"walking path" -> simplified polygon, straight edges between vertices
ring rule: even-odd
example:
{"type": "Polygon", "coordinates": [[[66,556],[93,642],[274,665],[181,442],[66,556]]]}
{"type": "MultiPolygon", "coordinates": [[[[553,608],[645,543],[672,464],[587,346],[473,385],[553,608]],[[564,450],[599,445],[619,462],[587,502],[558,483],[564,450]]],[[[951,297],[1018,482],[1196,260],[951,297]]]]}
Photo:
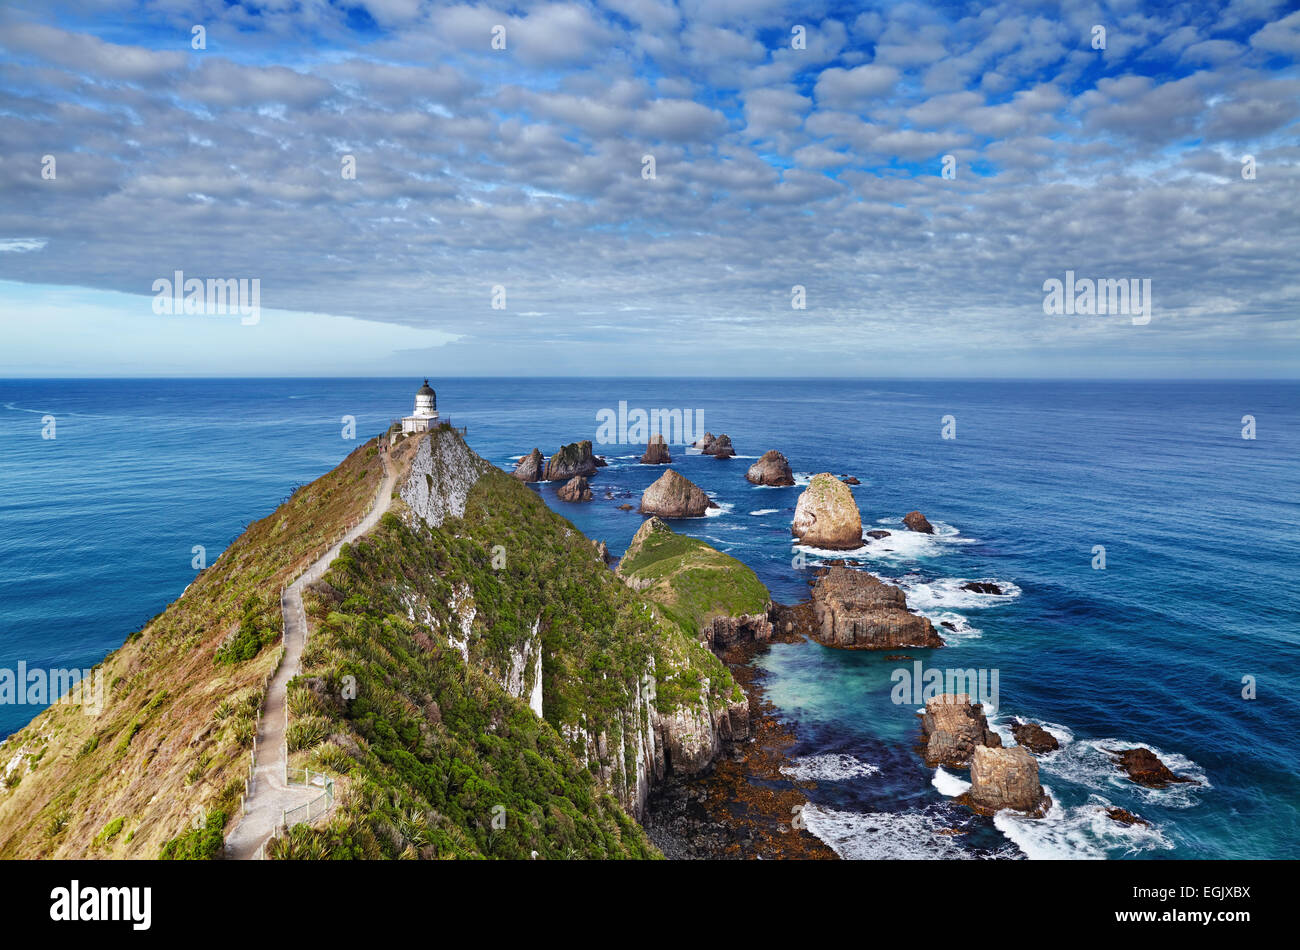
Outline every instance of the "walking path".
{"type": "Polygon", "coordinates": [[[351,542],[374,527],[390,506],[395,477],[389,466],[386,441],[380,437],[380,458],[385,476],[368,514],[281,593],[281,604],[284,627],[284,658],[267,687],[254,767],[252,791],[246,801],[246,812],[226,839],[226,858],[251,860],[280,823],[283,810],[306,804],[323,793],[321,788],[288,785],[285,734],[287,723],[287,684],[298,672],[308,630],[302,598],[303,588],[321,577],[330,564],[338,555],[343,544],[351,542]]]}

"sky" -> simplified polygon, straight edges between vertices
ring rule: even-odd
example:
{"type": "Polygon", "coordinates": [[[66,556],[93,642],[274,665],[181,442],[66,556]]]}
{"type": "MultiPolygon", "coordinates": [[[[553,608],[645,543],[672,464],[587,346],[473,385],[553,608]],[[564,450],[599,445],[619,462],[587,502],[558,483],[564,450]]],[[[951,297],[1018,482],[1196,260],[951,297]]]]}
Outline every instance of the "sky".
{"type": "Polygon", "coordinates": [[[616,0],[612,2],[432,3],[425,0],[8,0],[0,15],[0,376],[637,376],[1297,378],[1300,360],[1300,3],[1269,0],[1223,2],[779,3],[766,0],[616,0]],[[1047,281],[1150,280],[1150,315],[1044,313],[1047,281]],[[179,271],[186,279],[258,281],[256,314],[165,311],[160,288],[179,271]]]}

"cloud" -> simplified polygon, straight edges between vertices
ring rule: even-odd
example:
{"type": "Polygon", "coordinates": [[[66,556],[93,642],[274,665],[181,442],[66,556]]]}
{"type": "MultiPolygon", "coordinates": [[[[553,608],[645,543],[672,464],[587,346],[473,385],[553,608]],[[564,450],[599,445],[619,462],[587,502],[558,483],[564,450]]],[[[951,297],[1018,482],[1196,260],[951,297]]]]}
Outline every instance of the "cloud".
{"type": "Polygon", "coordinates": [[[889,371],[916,363],[918,340],[942,338],[955,367],[995,350],[1035,371],[1073,352],[1211,366],[1225,345],[1247,362],[1255,348],[1299,356],[1293,298],[1300,274],[1293,250],[1300,235],[1300,74],[1293,60],[1300,17],[1270,2],[1234,2],[1213,23],[1184,8],[1134,2],[1118,9],[1002,3],[973,12],[911,1],[872,9],[760,2],[443,4],[366,0],[364,27],[339,4],[216,5],[208,8],[208,51],[188,50],[188,27],[136,27],[125,17],[51,2],[2,15],[0,235],[0,278],[28,287],[80,287],[117,295],[114,312],[134,326],[153,280],[177,269],[202,277],[260,277],[263,308],[366,321],[363,327],[454,335],[454,365],[467,371],[536,371],[563,345],[565,367],[702,369],[788,367],[889,371]],[[1142,337],[1042,320],[1041,281],[1066,270],[1154,278],[1162,310],[1142,337]],[[791,313],[789,287],[808,286],[810,310],[791,313]],[[1090,26],[1108,23],[1107,50],[1090,49],[1090,26]],[[1241,154],[1256,156],[1258,178],[1241,178],[1241,154]],[[807,49],[790,48],[793,23],[807,28],[807,49]],[[507,49],[491,49],[491,27],[506,26],[507,49]],[[490,307],[495,285],[507,287],[507,310],[490,307]],[[942,178],[940,156],[956,157],[956,178],[942,178]],[[44,155],[57,157],[57,178],[42,178],[44,155]],[[644,154],[655,155],[657,176],[643,176],[644,154]]]}
{"type": "Polygon", "coordinates": [[[892,67],[873,64],[869,64],[849,69],[831,67],[822,72],[816,84],[814,94],[819,106],[834,109],[867,109],[873,98],[890,92],[899,79],[899,72],[892,67]]]}

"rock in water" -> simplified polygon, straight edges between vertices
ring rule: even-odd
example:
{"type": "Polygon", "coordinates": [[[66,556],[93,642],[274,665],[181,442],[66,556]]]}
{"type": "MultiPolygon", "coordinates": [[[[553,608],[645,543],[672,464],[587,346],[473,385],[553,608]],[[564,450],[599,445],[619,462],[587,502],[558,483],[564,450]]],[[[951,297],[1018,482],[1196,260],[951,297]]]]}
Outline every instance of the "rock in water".
{"type": "Polygon", "coordinates": [[[1017,743],[1034,753],[1043,753],[1056,750],[1060,747],[1056,738],[1037,724],[1020,720],[1014,720],[1011,729],[1017,743]]]}
{"type": "Polygon", "coordinates": [[[757,485],[780,486],[790,486],[794,484],[791,468],[787,459],[783,454],[775,450],[768,450],[748,470],[746,474],[747,481],[757,485]]]}
{"type": "Polygon", "coordinates": [[[971,804],[991,812],[1007,808],[1042,815],[1050,804],[1039,782],[1037,760],[1022,747],[1000,748],[978,746],[974,749],[971,766],[971,787],[969,792],[971,804]]]}
{"type": "Polygon", "coordinates": [[[1002,595],[1004,591],[996,584],[982,581],[976,582],[965,582],[960,589],[976,593],[996,595],[1002,595]]]}
{"type": "Polygon", "coordinates": [[[1107,815],[1113,820],[1126,826],[1137,825],[1148,826],[1149,822],[1137,815],[1125,809],[1118,807],[1111,807],[1107,809],[1107,815]]]}
{"type": "Polygon", "coordinates": [[[932,526],[925,517],[918,511],[914,510],[903,517],[903,522],[910,530],[922,533],[933,534],[934,530],[932,526]]]}
{"type": "Polygon", "coordinates": [[[819,579],[812,593],[812,604],[818,627],[813,633],[814,638],[828,646],[852,649],[895,649],[899,647],[938,647],[943,645],[930,620],[908,611],[903,591],[867,573],[836,566],[819,579]]]}
{"type": "Polygon", "coordinates": [[[568,481],[576,476],[590,476],[595,474],[598,464],[593,455],[591,440],[584,441],[565,445],[547,460],[544,478],[548,481],[568,481]]]}
{"type": "Polygon", "coordinates": [[[717,507],[702,490],[676,471],[669,469],[644,491],[639,508],[642,513],[674,518],[701,517],[707,509],[717,507]]]}
{"type": "Polygon", "coordinates": [[[667,464],[671,462],[671,458],[665,438],[660,432],[651,437],[641,461],[644,464],[667,464]]]}
{"type": "Polygon", "coordinates": [[[702,451],[702,454],[711,455],[717,458],[728,458],[732,457],[736,454],[728,435],[722,434],[706,444],[702,451]]]}
{"type": "Polygon", "coordinates": [[[874,529],[866,532],[867,536],[874,539],[880,539],[891,536],[891,532],[881,529],[874,529]]]}
{"type": "Polygon", "coordinates": [[[557,491],[557,496],[562,500],[570,502],[585,502],[592,500],[592,492],[586,478],[582,476],[575,476],[557,491]]]}
{"type": "Polygon", "coordinates": [[[693,448],[700,450],[703,454],[707,454],[706,450],[710,444],[714,441],[714,437],[711,432],[707,432],[693,443],[693,448]]]}
{"type": "Polygon", "coordinates": [[[1135,783],[1154,788],[1162,788],[1170,784],[1183,783],[1194,783],[1195,780],[1177,776],[1149,749],[1141,747],[1118,752],[1106,750],[1117,759],[1117,763],[1135,783]]]}
{"type": "Polygon", "coordinates": [[[520,459],[512,473],[514,477],[525,482],[536,482],[541,480],[542,476],[544,461],[538,448],[534,448],[532,452],[520,459]]]}
{"type": "Polygon", "coordinates": [[[927,700],[922,720],[922,732],[925,743],[924,757],[927,765],[933,767],[942,765],[957,768],[967,768],[976,749],[985,746],[996,748],[1001,746],[1001,738],[989,728],[980,703],[970,703],[968,694],[944,694],[927,700]]]}
{"type": "Polygon", "coordinates": [[[860,480],[854,476],[848,475],[850,476],[843,476],[841,479],[844,483],[852,486],[856,486],[861,484],[860,480]]]}
{"type": "Polygon", "coordinates": [[[798,499],[791,532],[804,543],[818,548],[835,549],[855,549],[863,545],[861,516],[849,488],[828,472],[812,476],[808,486],[798,499]]]}

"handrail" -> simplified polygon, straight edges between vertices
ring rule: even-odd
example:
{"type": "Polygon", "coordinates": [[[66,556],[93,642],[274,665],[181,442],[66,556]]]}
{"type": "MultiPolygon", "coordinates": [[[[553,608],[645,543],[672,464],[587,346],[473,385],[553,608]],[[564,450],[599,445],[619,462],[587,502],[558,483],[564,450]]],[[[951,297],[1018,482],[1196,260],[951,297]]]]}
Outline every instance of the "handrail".
{"type": "MultiPolygon", "coordinates": [[[[290,827],[289,816],[305,809],[307,822],[313,821],[332,807],[334,800],[334,779],[322,773],[314,773],[306,767],[292,771],[303,773],[303,781],[299,783],[291,778],[287,742],[290,716],[289,693],[286,687],[284,702],[285,737],[282,741],[282,760],[286,787],[300,784],[310,787],[312,774],[321,779],[324,786],[323,793],[305,804],[281,810],[281,816],[268,841],[276,838],[290,827]],[[325,804],[318,813],[312,813],[323,800],[325,804]]],[[[264,695],[269,685],[270,678],[277,672],[285,654],[284,642],[287,638],[286,597],[289,589],[298,584],[335,546],[339,546],[348,535],[370,516],[379,502],[389,476],[389,458],[388,447],[382,435],[377,441],[382,473],[381,484],[369,501],[362,515],[351,522],[319,555],[312,558],[281,590],[282,636],[281,652],[275,668],[265,681],[264,695]]],[[[305,614],[305,608],[299,596],[299,609],[301,613],[304,651],[310,633],[305,614]]],[[[265,859],[266,842],[262,842],[255,859],[265,859]]],[[[246,798],[252,791],[247,779],[245,797],[241,802],[246,811],[246,798]]],[[[326,564],[321,566],[321,574],[327,568],[326,564]]],[[[260,709],[258,719],[260,725],[260,709]]]]}

